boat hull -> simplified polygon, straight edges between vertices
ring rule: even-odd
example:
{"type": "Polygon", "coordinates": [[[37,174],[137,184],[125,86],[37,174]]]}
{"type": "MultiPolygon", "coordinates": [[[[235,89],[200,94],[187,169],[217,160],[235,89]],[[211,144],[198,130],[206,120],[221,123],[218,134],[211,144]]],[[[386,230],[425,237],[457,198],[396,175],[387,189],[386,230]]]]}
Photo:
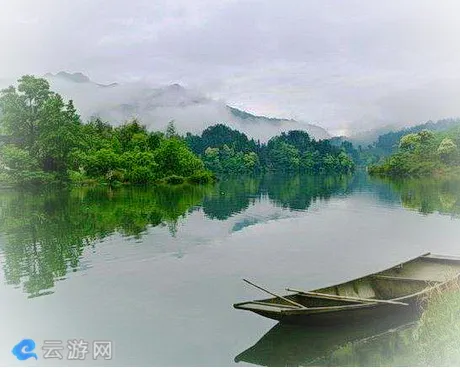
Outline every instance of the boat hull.
{"type": "Polygon", "coordinates": [[[266,312],[258,310],[252,310],[257,314],[283,323],[296,324],[300,324],[316,326],[362,324],[360,323],[378,320],[389,315],[409,314],[416,315],[421,311],[421,299],[414,297],[403,301],[409,304],[408,306],[400,305],[391,305],[385,304],[358,306],[354,308],[346,308],[332,311],[316,312],[312,312],[307,310],[301,311],[294,310],[281,313],[266,312]]]}
{"type": "Polygon", "coordinates": [[[249,283],[273,295],[273,298],[235,304],[235,308],[254,312],[262,316],[285,323],[305,324],[318,326],[331,325],[356,324],[402,313],[418,313],[427,297],[434,289],[448,287],[453,282],[458,288],[460,275],[460,257],[436,256],[428,253],[383,271],[360,278],[324,288],[306,292],[293,289],[287,289],[297,293],[283,296],[274,294],[256,285],[249,283]]]}

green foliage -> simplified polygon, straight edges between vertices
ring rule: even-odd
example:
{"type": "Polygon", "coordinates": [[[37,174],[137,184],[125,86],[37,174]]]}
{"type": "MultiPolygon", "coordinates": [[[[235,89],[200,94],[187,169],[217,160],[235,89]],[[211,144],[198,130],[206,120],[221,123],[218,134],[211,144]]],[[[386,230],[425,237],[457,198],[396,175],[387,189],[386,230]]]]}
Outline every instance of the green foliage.
{"type": "Polygon", "coordinates": [[[293,171],[298,171],[300,164],[300,155],[298,149],[294,146],[285,142],[281,141],[276,141],[273,146],[268,152],[269,167],[275,170],[292,172],[293,171]]]}
{"type": "MultiPolygon", "coordinates": [[[[196,181],[204,180],[202,174],[205,165],[195,154],[190,151],[186,144],[178,135],[172,121],[168,126],[166,136],[159,132],[150,132],[135,119],[116,128],[96,118],[86,124],[82,123],[72,101],[66,102],[57,94],[51,91],[46,80],[29,76],[25,76],[19,80],[18,88],[11,87],[0,92],[0,130],[7,134],[2,140],[9,143],[2,148],[0,159],[0,176],[10,183],[33,182],[40,183],[49,180],[69,181],[80,184],[96,179],[102,183],[117,185],[121,183],[145,184],[173,175],[187,177],[197,174],[196,181]]],[[[253,164],[252,156],[247,159],[247,165],[253,164]]]]}
{"type": "Polygon", "coordinates": [[[208,147],[212,147],[221,149],[225,145],[235,151],[233,152],[241,152],[245,153],[250,152],[257,152],[258,148],[258,144],[253,140],[249,140],[247,136],[240,132],[222,124],[218,124],[205,129],[200,136],[195,136],[189,133],[185,139],[188,145],[192,150],[194,152],[200,155],[203,155],[208,147]]]}
{"type": "Polygon", "coordinates": [[[12,180],[6,181],[12,184],[23,186],[34,186],[48,184],[57,183],[58,179],[54,173],[49,173],[41,171],[20,171],[10,175],[10,179],[12,180]]]}
{"type": "Polygon", "coordinates": [[[204,170],[204,164],[187,146],[185,142],[177,138],[170,138],[162,141],[158,149],[154,153],[154,159],[158,166],[158,170],[165,176],[177,175],[187,177],[198,171],[204,170]]]}
{"type": "Polygon", "coordinates": [[[441,142],[437,150],[437,153],[440,157],[443,162],[447,164],[452,163],[456,160],[458,159],[458,148],[454,141],[450,138],[444,138],[441,142]]]}
{"type": "Polygon", "coordinates": [[[45,104],[43,113],[44,117],[40,125],[38,136],[33,149],[36,153],[40,161],[40,166],[46,171],[51,171],[61,173],[65,173],[68,167],[69,157],[72,150],[80,148],[82,139],[80,119],[75,110],[71,100],[65,105],[62,99],[59,95],[53,95],[45,104]]]}
{"type": "Polygon", "coordinates": [[[212,189],[208,186],[159,186],[153,188],[138,187],[136,186],[111,189],[100,187],[82,187],[65,190],[53,188],[34,188],[34,190],[10,190],[0,192],[0,230],[2,234],[2,267],[4,274],[4,279],[7,284],[23,288],[24,292],[31,298],[52,293],[54,285],[67,274],[78,269],[85,248],[97,247],[100,240],[115,233],[125,237],[141,238],[151,226],[167,226],[173,235],[177,231],[179,218],[195,207],[200,204],[208,191],[212,189]]]}
{"type": "MultiPolygon", "coordinates": [[[[415,137],[424,130],[433,132],[436,138],[436,143],[439,143],[438,138],[448,132],[452,132],[460,129],[460,119],[444,119],[436,122],[429,121],[426,123],[395,131],[393,131],[380,135],[375,142],[364,147],[358,145],[357,157],[355,157],[355,153],[345,150],[352,158],[354,162],[366,167],[383,164],[386,158],[400,150],[400,140],[405,136],[411,135],[415,137]]],[[[338,146],[342,140],[340,137],[330,139],[337,144],[338,146]]]]}
{"type": "Polygon", "coordinates": [[[84,172],[80,171],[68,170],[68,172],[67,174],[69,179],[72,183],[79,184],[83,184],[87,181],[88,177],[87,176],[84,172]]]}
{"type": "Polygon", "coordinates": [[[399,194],[402,204],[405,208],[417,211],[423,214],[429,214],[437,212],[443,214],[457,217],[460,216],[460,180],[453,178],[446,179],[430,178],[418,178],[414,179],[395,180],[391,179],[377,179],[385,184],[399,194]]]}
{"type": "Polygon", "coordinates": [[[420,146],[420,138],[418,134],[412,133],[402,137],[399,144],[399,148],[404,151],[413,152],[416,148],[420,146]]]}
{"type": "Polygon", "coordinates": [[[217,180],[216,179],[215,175],[211,172],[207,170],[203,170],[205,171],[200,171],[193,174],[187,178],[187,182],[191,183],[192,184],[204,184],[213,183],[217,180]]]}
{"type": "Polygon", "coordinates": [[[411,133],[401,138],[399,145],[399,150],[388,158],[383,164],[369,167],[369,174],[394,177],[420,177],[436,175],[441,176],[456,169],[460,163],[457,145],[455,141],[460,139],[460,131],[453,131],[445,133],[435,133],[424,130],[417,133],[411,133]]]}
{"type": "Polygon", "coordinates": [[[10,135],[19,147],[31,151],[38,135],[40,126],[44,119],[43,112],[46,104],[53,95],[49,88],[49,83],[44,79],[27,75],[18,80],[19,84],[17,89],[12,86],[0,92],[0,109],[2,112],[1,123],[2,129],[6,134],[10,135]]]}
{"type": "Polygon", "coordinates": [[[0,172],[2,175],[1,179],[4,183],[18,185],[16,184],[29,185],[42,184],[48,181],[54,181],[56,177],[52,174],[46,173],[38,168],[37,160],[30,156],[29,152],[14,145],[9,144],[4,146],[0,150],[0,172]]]}
{"type": "Polygon", "coordinates": [[[205,130],[201,136],[187,135],[186,142],[194,152],[201,155],[207,169],[220,174],[231,174],[235,175],[257,173],[263,171],[299,172],[320,173],[348,173],[354,171],[355,165],[349,153],[355,152],[352,146],[348,141],[340,147],[336,147],[328,141],[316,141],[310,138],[306,132],[300,131],[292,131],[273,138],[266,144],[249,140],[246,135],[223,125],[219,124],[205,130]]]}
{"type": "Polygon", "coordinates": [[[128,182],[136,184],[143,184],[152,183],[155,179],[155,177],[151,170],[150,170],[146,167],[139,166],[135,166],[129,171],[128,172],[125,176],[128,182]]]}
{"type": "Polygon", "coordinates": [[[37,167],[37,161],[33,156],[32,158],[30,154],[26,149],[22,149],[15,145],[10,144],[3,146],[0,150],[0,163],[3,169],[10,171],[14,171],[31,170],[37,167]]]}
{"type": "Polygon", "coordinates": [[[111,170],[117,169],[120,165],[120,156],[118,155],[112,150],[104,148],[97,151],[93,151],[86,155],[83,161],[83,167],[85,171],[89,176],[94,177],[99,177],[104,176],[111,170]]]}
{"type": "Polygon", "coordinates": [[[448,284],[441,287],[439,286],[432,290],[426,301],[424,309],[418,326],[414,334],[415,340],[414,349],[420,360],[420,363],[424,366],[457,366],[460,362],[460,353],[458,347],[458,343],[460,336],[460,324],[458,320],[458,315],[460,308],[460,286],[457,281],[448,284]]]}
{"type": "Polygon", "coordinates": [[[172,175],[163,179],[163,180],[166,184],[175,185],[183,184],[185,182],[185,178],[181,176],[176,175],[172,175]]]}
{"type": "Polygon", "coordinates": [[[176,138],[180,136],[178,134],[176,128],[174,124],[174,121],[170,121],[167,126],[166,133],[166,138],[171,138],[176,137],[176,138]]]}

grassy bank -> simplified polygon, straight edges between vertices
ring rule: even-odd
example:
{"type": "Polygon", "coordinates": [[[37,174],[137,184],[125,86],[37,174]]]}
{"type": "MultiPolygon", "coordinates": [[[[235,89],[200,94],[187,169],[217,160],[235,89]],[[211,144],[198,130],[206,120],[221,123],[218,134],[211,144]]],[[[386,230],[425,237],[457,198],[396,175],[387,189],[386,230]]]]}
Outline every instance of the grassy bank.
{"type": "Polygon", "coordinates": [[[444,286],[435,288],[427,297],[420,321],[414,333],[415,350],[420,364],[427,366],[460,366],[460,283],[457,281],[444,286]]]}
{"type": "Polygon", "coordinates": [[[460,283],[455,282],[445,286],[435,288],[421,302],[421,315],[419,320],[365,339],[348,343],[335,350],[326,356],[312,363],[318,366],[460,366],[460,283]]]}

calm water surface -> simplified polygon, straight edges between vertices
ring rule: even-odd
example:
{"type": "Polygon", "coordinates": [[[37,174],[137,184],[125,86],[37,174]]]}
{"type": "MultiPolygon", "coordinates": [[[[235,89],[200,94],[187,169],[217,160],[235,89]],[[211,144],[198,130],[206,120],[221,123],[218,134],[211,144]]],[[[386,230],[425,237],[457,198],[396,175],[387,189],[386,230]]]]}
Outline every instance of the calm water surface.
{"type": "MultiPolygon", "coordinates": [[[[0,332],[0,362],[4,365],[95,365],[190,365],[307,364],[312,358],[302,355],[303,346],[310,345],[313,331],[282,329],[275,322],[248,312],[233,310],[232,303],[266,296],[240,281],[244,276],[281,294],[285,287],[309,289],[318,288],[377,271],[426,252],[460,255],[458,239],[460,227],[460,182],[414,182],[397,184],[369,179],[365,174],[359,173],[353,177],[333,178],[287,177],[240,178],[236,180],[225,180],[212,187],[159,188],[85,189],[34,193],[6,190],[0,191],[0,315],[2,320],[0,332]],[[68,340],[73,338],[88,340],[112,340],[113,344],[113,361],[73,361],[43,360],[40,348],[44,340],[68,340]],[[39,359],[19,363],[10,352],[13,345],[25,337],[35,339],[39,359]],[[268,347],[282,340],[288,348],[248,350],[260,340],[263,348],[268,336],[268,347]]],[[[388,336],[384,334],[360,350],[366,358],[355,360],[351,364],[384,363],[370,358],[388,350],[388,336]]],[[[340,358],[345,353],[336,351],[332,362],[317,356],[316,365],[344,365],[348,362],[340,358]]],[[[331,349],[338,343],[323,335],[322,340],[331,349]]]]}

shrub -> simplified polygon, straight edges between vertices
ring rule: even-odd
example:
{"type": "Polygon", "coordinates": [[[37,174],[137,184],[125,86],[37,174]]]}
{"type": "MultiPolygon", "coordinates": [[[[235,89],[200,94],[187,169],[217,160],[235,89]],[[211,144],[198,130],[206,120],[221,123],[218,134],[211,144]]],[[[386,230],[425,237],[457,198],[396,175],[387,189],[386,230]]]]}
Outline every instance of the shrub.
{"type": "Polygon", "coordinates": [[[38,185],[49,184],[57,182],[55,174],[51,173],[46,173],[42,171],[21,171],[13,174],[12,177],[14,183],[26,186],[32,185],[33,186],[38,185]]]}
{"type": "Polygon", "coordinates": [[[460,285],[457,279],[456,281],[443,286],[434,288],[425,301],[422,314],[419,325],[415,333],[416,342],[415,346],[420,360],[423,365],[448,366],[458,366],[460,363],[459,343],[460,333],[460,322],[458,318],[460,311],[460,285]]]}
{"type": "Polygon", "coordinates": [[[183,184],[185,182],[185,178],[181,176],[176,175],[172,175],[163,179],[163,180],[166,184],[175,185],[183,184]]]}
{"type": "Polygon", "coordinates": [[[129,182],[137,184],[146,184],[150,182],[153,182],[155,178],[153,173],[152,172],[149,167],[136,166],[126,173],[126,178],[129,182]]]}
{"type": "Polygon", "coordinates": [[[193,174],[187,178],[187,181],[192,184],[205,184],[212,183],[216,181],[216,177],[215,176],[212,172],[208,171],[200,171],[193,174]]]}
{"type": "Polygon", "coordinates": [[[78,184],[84,183],[83,182],[88,179],[87,178],[86,174],[80,171],[68,170],[67,174],[70,181],[70,182],[78,184]]]}

